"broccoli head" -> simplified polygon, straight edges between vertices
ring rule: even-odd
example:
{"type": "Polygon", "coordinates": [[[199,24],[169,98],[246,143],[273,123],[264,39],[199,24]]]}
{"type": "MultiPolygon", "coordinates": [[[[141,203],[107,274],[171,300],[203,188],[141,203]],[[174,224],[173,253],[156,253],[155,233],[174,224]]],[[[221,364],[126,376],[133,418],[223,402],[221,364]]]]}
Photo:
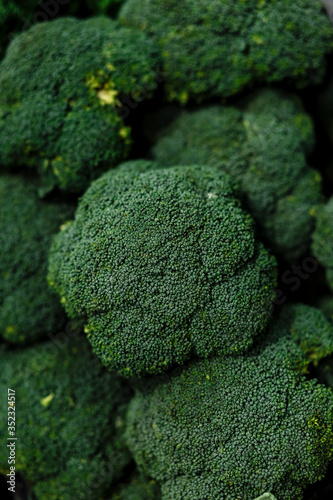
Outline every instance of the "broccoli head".
{"type": "Polygon", "coordinates": [[[0,247],[2,251],[2,256],[0,260],[0,334],[6,341],[16,343],[32,342],[61,327],[65,320],[65,312],[55,292],[49,287],[46,279],[47,271],[47,258],[52,236],[67,219],[72,217],[74,210],[72,205],[62,202],[48,202],[39,200],[35,184],[28,179],[5,175],[0,177],[0,247]]]}
{"type": "Polygon", "coordinates": [[[160,50],[163,61],[166,92],[169,100],[176,100],[184,104],[190,99],[199,101],[216,96],[228,97],[258,82],[275,82],[285,80],[294,83],[299,87],[320,82],[325,74],[326,61],[325,56],[332,48],[332,28],[320,2],[316,0],[251,0],[244,1],[211,0],[127,0],[120,12],[120,21],[125,25],[141,29],[155,40],[160,50]]]}
{"type": "MultiPolygon", "coordinates": [[[[69,315],[73,317],[81,316],[86,319],[86,333],[96,352],[106,366],[124,375],[161,372],[175,363],[181,364],[193,354],[204,357],[245,351],[252,343],[254,337],[266,327],[275,291],[275,261],[255,239],[251,217],[243,211],[233,192],[229,178],[224,172],[212,167],[196,166],[149,170],[140,174],[122,167],[119,172],[109,171],[93,183],[81,199],[74,222],[58,234],[52,247],[49,264],[49,282],[58,292],[69,315]]],[[[147,162],[139,163],[139,169],[148,166],[147,162]]]]}
{"type": "Polygon", "coordinates": [[[312,244],[312,248],[314,255],[318,260],[320,264],[324,266],[326,270],[326,276],[328,284],[333,291],[333,196],[327,204],[320,207],[317,211],[316,227],[312,237],[313,241],[312,244]]]}
{"type": "MultiPolygon", "coordinates": [[[[132,392],[115,375],[106,371],[91,351],[91,347],[84,337],[69,338],[65,336],[60,341],[60,347],[50,342],[22,351],[0,351],[1,365],[0,386],[4,394],[8,387],[16,391],[15,396],[17,403],[16,426],[20,436],[20,443],[16,450],[16,472],[21,472],[25,479],[31,483],[38,500],[67,500],[78,499],[85,500],[92,498],[99,500],[106,497],[103,494],[118,477],[130,460],[130,456],[123,444],[124,412],[132,392]]],[[[0,467],[2,473],[7,474],[8,448],[4,447],[0,452],[0,467]]],[[[1,405],[1,435],[7,435],[7,406],[1,405]]]]}
{"type": "Polygon", "coordinates": [[[167,166],[185,164],[202,163],[222,168],[232,177],[245,205],[258,224],[261,238],[270,246],[275,253],[281,254],[289,261],[295,260],[303,254],[309,246],[314,224],[314,212],[316,205],[321,202],[320,185],[321,178],[319,173],[307,167],[306,155],[311,152],[314,142],[314,134],[311,119],[304,111],[300,101],[296,96],[267,89],[258,92],[236,106],[211,106],[193,111],[184,111],[167,126],[158,133],[159,137],[151,153],[155,160],[167,166]]]}
{"type": "Polygon", "coordinates": [[[74,15],[78,16],[90,14],[90,15],[103,14],[114,15],[117,11],[123,0],[64,0],[60,1],[56,0],[19,0],[0,0],[0,59],[4,56],[6,47],[15,35],[26,30],[35,24],[51,20],[57,16],[66,15],[74,15]]]}
{"type": "Polygon", "coordinates": [[[318,355],[332,351],[333,345],[332,327],[330,327],[330,347],[320,348],[321,339],[326,345],[329,327],[322,316],[319,325],[315,322],[321,314],[301,304],[286,309],[266,337],[246,354],[192,361],[186,366],[151,379],[139,388],[128,409],[125,435],[127,443],[141,471],[161,482],[162,500],[224,500],[237,499],[252,500],[268,491],[280,500],[301,499],[305,485],[322,479],[333,452],[333,394],[331,390],[304,376],[314,351],[318,355]]]}
{"type": "Polygon", "coordinates": [[[129,95],[138,100],[151,94],[156,85],[155,77],[156,55],[152,43],[140,32],[121,27],[116,22],[104,17],[97,17],[86,20],[77,20],[73,18],[61,18],[54,21],[39,24],[14,39],[9,47],[5,58],[0,66],[0,133],[2,137],[0,149],[0,161],[4,167],[10,168],[27,165],[36,168],[42,176],[44,189],[49,190],[56,185],[67,191],[80,192],[88,186],[91,180],[108,168],[116,165],[128,154],[131,141],[129,127],[125,126],[120,109],[124,95],[129,95]]]}

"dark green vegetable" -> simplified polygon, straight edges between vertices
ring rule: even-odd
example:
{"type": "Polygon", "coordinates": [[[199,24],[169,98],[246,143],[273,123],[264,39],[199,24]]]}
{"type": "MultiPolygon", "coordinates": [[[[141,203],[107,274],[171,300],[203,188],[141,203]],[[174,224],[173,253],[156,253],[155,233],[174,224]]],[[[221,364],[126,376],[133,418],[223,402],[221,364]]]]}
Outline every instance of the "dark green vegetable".
{"type": "Polygon", "coordinates": [[[320,2],[316,0],[254,0],[182,0],[127,0],[120,12],[120,20],[124,25],[140,29],[152,37],[159,48],[163,59],[165,88],[168,100],[176,100],[183,104],[192,99],[199,101],[215,96],[229,97],[258,82],[275,82],[286,80],[295,84],[299,87],[320,82],[324,77],[326,66],[325,56],[332,50],[332,28],[320,2]]]}
{"type": "Polygon", "coordinates": [[[74,207],[67,203],[43,202],[38,199],[36,185],[28,179],[11,176],[0,176],[0,246],[1,250],[0,269],[0,334],[4,340],[14,343],[30,343],[61,328],[65,320],[65,312],[60,304],[57,296],[49,286],[46,279],[47,271],[47,258],[52,236],[59,230],[60,225],[73,216],[74,207]]]}
{"type": "MultiPolygon", "coordinates": [[[[242,352],[251,345],[255,336],[265,328],[269,318],[275,283],[275,261],[255,239],[252,218],[242,210],[235,196],[228,176],[217,168],[201,166],[151,170],[136,174],[133,165],[127,174],[124,165],[119,172],[109,171],[91,185],[80,201],[74,222],[66,227],[56,238],[50,254],[49,280],[61,297],[68,314],[73,317],[82,316],[87,321],[86,331],[95,351],[105,365],[126,375],[161,372],[176,363],[182,364],[194,354],[200,357],[242,352]]],[[[142,168],[147,162],[138,162],[138,170],[142,168]]]]}
{"type": "Polygon", "coordinates": [[[45,191],[50,190],[55,185],[66,191],[79,192],[85,189],[91,181],[108,168],[116,165],[128,155],[131,142],[130,128],[125,125],[120,112],[123,96],[128,95],[137,100],[150,95],[157,85],[155,78],[157,59],[153,45],[142,33],[121,27],[116,22],[104,17],[97,17],[82,21],[71,18],[63,18],[37,25],[13,40],[0,67],[0,132],[2,139],[0,149],[0,162],[4,167],[30,166],[37,169],[42,177],[45,191]]]}
{"type": "Polygon", "coordinates": [[[184,111],[170,124],[160,131],[158,140],[152,151],[152,157],[160,163],[167,166],[184,164],[203,163],[221,168],[232,176],[245,205],[258,224],[261,238],[270,246],[275,253],[282,254],[288,261],[294,261],[305,253],[308,248],[315,221],[314,216],[316,207],[323,199],[320,191],[321,175],[308,167],[306,157],[312,151],[314,143],[314,133],[311,119],[305,112],[299,99],[295,96],[271,90],[262,90],[251,96],[237,107],[233,106],[211,106],[193,111],[184,111]]]}
{"type": "Polygon", "coordinates": [[[332,328],[320,312],[301,304],[284,309],[268,335],[248,353],[235,357],[224,357],[193,361],[182,370],[178,369],[140,384],[140,388],[130,404],[127,415],[126,436],[127,443],[141,471],[161,482],[163,500],[203,500],[253,499],[269,491],[280,500],[301,499],[304,486],[322,479],[333,453],[333,392],[314,380],[307,381],[305,375],[310,362],[332,352],[333,346],[332,328]]]}
{"type": "Polygon", "coordinates": [[[90,14],[91,15],[103,14],[114,15],[121,4],[123,0],[23,0],[0,0],[0,59],[4,56],[6,47],[13,38],[24,31],[39,23],[51,20],[62,15],[74,15],[78,16],[90,14]]]}
{"type": "MultiPolygon", "coordinates": [[[[16,451],[16,473],[21,472],[26,480],[30,481],[38,500],[85,500],[90,499],[103,500],[112,482],[117,479],[130,459],[129,453],[124,446],[122,436],[124,425],[124,414],[127,402],[131,394],[128,388],[113,374],[107,373],[96,357],[92,354],[90,346],[84,337],[68,340],[67,346],[58,348],[50,342],[37,347],[16,352],[4,351],[0,353],[1,364],[0,385],[2,393],[7,395],[7,387],[15,390],[17,442],[16,451]]],[[[2,403],[0,410],[0,427],[2,436],[7,436],[7,407],[2,403]]],[[[0,451],[0,465],[2,473],[8,474],[8,449],[4,445],[0,451]]]]}

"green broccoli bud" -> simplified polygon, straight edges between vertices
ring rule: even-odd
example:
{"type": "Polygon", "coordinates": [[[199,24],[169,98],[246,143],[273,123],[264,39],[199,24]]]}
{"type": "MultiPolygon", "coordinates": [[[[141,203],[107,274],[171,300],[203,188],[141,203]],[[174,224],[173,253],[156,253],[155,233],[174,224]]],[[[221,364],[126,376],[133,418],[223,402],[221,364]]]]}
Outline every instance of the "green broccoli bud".
{"type": "Polygon", "coordinates": [[[51,0],[14,0],[0,0],[0,60],[5,54],[5,50],[10,41],[19,33],[27,30],[35,24],[54,19],[56,17],[67,15],[84,16],[88,14],[93,15],[102,14],[106,14],[114,16],[117,12],[123,0],[69,0],[65,1],[51,0]]]}
{"type": "Polygon", "coordinates": [[[43,202],[39,200],[35,184],[28,179],[11,176],[0,176],[0,247],[2,251],[2,256],[0,262],[0,334],[4,340],[13,343],[30,343],[57,329],[61,328],[66,318],[65,313],[55,292],[49,287],[46,279],[47,271],[47,258],[52,236],[58,232],[60,225],[65,223],[74,214],[74,207],[67,203],[43,202]]]}
{"type": "MultiPolygon", "coordinates": [[[[130,461],[130,456],[123,443],[124,418],[126,406],[131,394],[124,382],[105,370],[92,352],[89,344],[83,336],[75,339],[70,339],[60,349],[50,342],[22,351],[0,351],[1,367],[0,383],[2,394],[7,393],[8,386],[15,391],[16,405],[16,425],[19,438],[16,447],[16,468],[32,486],[37,499],[60,500],[85,499],[89,498],[102,499],[112,483],[117,480],[124,468],[130,461]]],[[[0,427],[1,435],[7,435],[7,406],[2,404],[0,410],[0,427]]],[[[0,468],[3,473],[8,474],[8,448],[3,447],[0,451],[0,468]]]]}
{"type": "Polygon", "coordinates": [[[167,166],[185,164],[202,163],[221,168],[234,178],[236,188],[243,200],[244,204],[258,224],[261,238],[269,245],[274,253],[282,254],[286,260],[293,261],[300,257],[308,248],[315,221],[314,216],[316,206],[322,201],[320,187],[321,175],[307,166],[306,155],[311,152],[314,142],[314,134],[311,119],[304,111],[300,101],[296,96],[271,90],[261,90],[237,106],[211,106],[194,111],[184,111],[170,124],[160,131],[158,140],[152,150],[152,157],[160,163],[167,166]]]}
{"type": "Polygon", "coordinates": [[[326,271],[326,276],[329,287],[333,290],[333,196],[328,202],[328,203],[317,210],[316,228],[312,236],[312,248],[314,256],[318,259],[319,263],[325,267],[326,271]]]}
{"type": "Polygon", "coordinates": [[[84,21],[71,18],[62,18],[35,26],[13,40],[0,67],[0,132],[2,136],[0,151],[0,162],[6,167],[29,166],[38,169],[46,191],[58,186],[64,191],[81,192],[106,169],[116,165],[128,155],[131,143],[130,128],[125,125],[120,111],[124,95],[130,95],[137,100],[150,96],[157,85],[155,78],[157,59],[154,47],[143,33],[118,26],[116,22],[104,17],[96,17],[84,21]]]}
{"type": "MultiPolygon", "coordinates": [[[[317,333],[316,314],[305,306],[293,306],[275,320],[273,330],[246,354],[193,361],[186,366],[139,384],[139,388],[128,409],[125,437],[128,445],[141,471],[161,482],[162,500],[203,500],[253,499],[268,491],[280,500],[301,499],[304,486],[322,479],[333,452],[333,392],[314,380],[306,380],[304,374],[310,362],[309,346],[327,338],[327,330],[320,328],[317,333]],[[306,341],[304,350],[302,344],[303,325],[306,341]],[[312,331],[309,330],[312,315],[312,331]]],[[[331,328],[331,353],[333,345],[333,337],[331,328]]]]}
{"type": "Polygon", "coordinates": [[[163,59],[166,94],[169,100],[177,100],[184,105],[190,98],[199,101],[216,96],[229,97],[258,82],[277,82],[286,80],[300,87],[321,82],[325,74],[326,64],[325,57],[332,49],[332,28],[320,2],[316,0],[295,0],[291,2],[287,0],[252,0],[231,2],[227,0],[184,0],[180,2],[176,0],[127,0],[120,12],[120,21],[125,25],[140,29],[152,37],[159,48],[163,59]]]}
{"type": "MultiPolygon", "coordinates": [[[[200,166],[150,170],[140,173],[130,171],[127,175],[125,165],[119,172],[109,171],[93,183],[81,199],[74,222],[66,227],[56,238],[50,253],[49,268],[49,281],[60,295],[68,314],[73,317],[84,317],[87,323],[85,330],[97,354],[105,365],[125,376],[148,373],[158,373],[176,363],[182,364],[194,354],[200,357],[242,352],[252,344],[254,337],[264,329],[269,319],[276,281],[275,261],[255,239],[252,218],[243,211],[235,196],[228,176],[217,168],[200,166]]],[[[138,168],[146,168],[148,162],[142,162],[138,168]]]]}

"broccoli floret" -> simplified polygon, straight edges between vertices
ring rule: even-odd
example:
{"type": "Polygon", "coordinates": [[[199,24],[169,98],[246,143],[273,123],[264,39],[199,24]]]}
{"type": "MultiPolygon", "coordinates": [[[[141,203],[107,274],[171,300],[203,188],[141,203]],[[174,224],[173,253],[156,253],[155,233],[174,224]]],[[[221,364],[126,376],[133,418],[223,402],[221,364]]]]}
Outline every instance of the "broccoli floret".
{"type": "Polygon", "coordinates": [[[321,179],[320,174],[307,166],[306,156],[311,152],[314,142],[314,134],[311,119],[304,111],[300,101],[296,96],[271,90],[261,90],[236,106],[211,106],[193,111],[184,111],[170,124],[160,131],[158,140],[152,150],[152,157],[165,166],[185,164],[203,163],[221,168],[232,176],[245,205],[258,224],[261,238],[270,246],[275,253],[282,254],[287,261],[296,260],[308,249],[313,228],[315,207],[321,202],[320,183],[321,179]]]}
{"type": "Polygon", "coordinates": [[[160,489],[158,484],[155,480],[151,480],[141,475],[136,471],[134,472],[126,483],[122,483],[118,484],[113,493],[110,500],[160,500],[161,498],[160,489]]]}
{"type": "MultiPolygon", "coordinates": [[[[117,479],[131,458],[123,443],[124,416],[126,406],[131,394],[124,382],[105,370],[91,351],[91,347],[84,337],[68,339],[59,348],[50,342],[21,351],[4,351],[0,352],[1,364],[0,386],[2,392],[7,394],[8,387],[14,390],[17,405],[16,416],[17,437],[20,436],[16,449],[16,473],[21,472],[26,480],[31,482],[38,500],[102,499],[113,481],[117,479]]],[[[7,406],[2,404],[0,408],[1,421],[0,425],[1,435],[8,435],[7,426],[7,406]]],[[[2,447],[0,454],[0,466],[2,473],[8,474],[8,448],[2,447]]]]}
{"type": "MultiPolygon", "coordinates": [[[[125,437],[127,443],[141,471],[161,482],[162,500],[226,500],[237,499],[251,500],[269,491],[280,500],[301,499],[305,485],[322,479],[333,452],[333,392],[314,380],[307,381],[304,375],[311,360],[312,348],[319,344],[322,336],[326,343],[328,325],[316,327],[317,314],[303,306],[294,306],[276,320],[272,332],[247,354],[193,361],[183,369],[177,368],[142,385],[128,407],[125,437]],[[303,332],[307,341],[303,346],[303,332]],[[305,317],[302,331],[303,313],[305,317]]],[[[331,353],[333,345],[333,337],[331,328],[331,353]]]]}
{"type": "Polygon", "coordinates": [[[326,276],[328,284],[333,291],[333,196],[328,202],[328,203],[317,210],[316,228],[312,236],[313,240],[312,244],[312,248],[314,255],[318,260],[320,264],[324,266],[326,270],[326,276]]]}
{"type": "Polygon", "coordinates": [[[299,87],[320,82],[325,74],[326,65],[325,56],[332,48],[332,28],[320,2],[316,0],[251,0],[244,1],[210,0],[127,0],[120,12],[120,21],[125,25],[140,29],[152,37],[159,47],[163,59],[166,94],[169,100],[176,100],[184,104],[190,99],[200,101],[213,96],[230,96],[258,82],[275,82],[285,80],[295,84],[299,87]]]}
{"type": "Polygon", "coordinates": [[[56,17],[63,15],[69,15],[94,14],[92,15],[101,14],[115,15],[123,0],[67,0],[67,3],[56,0],[49,0],[45,1],[41,0],[0,0],[0,59],[4,56],[6,47],[15,36],[33,26],[34,24],[52,20],[56,17]]]}
{"type": "Polygon", "coordinates": [[[65,313],[55,292],[49,287],[46,279],[47,271],[47,258],[52,236],[58,232],[60,225],[73,216],[74,208],[71,204],[62,202],[39,201],[36,186],[31,180],[12,176],[0,176],[0,246],[2,255],[0,261],[0,334],[6,341],[16,343],[32,342],[57,329],[61,328],[65,320],[65,313]]]}
{"type": "Polygon", "coordinates": [[[37,25],[13,40],[0,67],[0,133],[2,137],[0,152],[0,163],[9,168],[28,165],[39,170],[46,189],[50,189],[55,185],[66,191],[79,192],[85,189],[92,179],[108,168],[116,165],[127,156],[131,142],[129,127],[125,126],[120,110],[122,95],[130,95],[139,101],[143,96],[150,96],[156,86],[155,75],[157,59],[153,45],[141,32],[121,27],[116,22],[104,17],[97,17],[86,20],[77,20],[73,18],[63,18],[37,25]]]}
{"type": "Polygon", "coordinates": [[[126,172],[124,167],[117,173],[110,171],[94,182],[81,199],[74,222],[57,235],[50,254],[49,281],[61,296],[68,314],[73,317],[82,316],[87,321],[86,331],[95,351],[105,365],[126,375],[161,372],[175,363],[181,364],[193,354],[200,357],[245,351],[252,343],[255,335],[262,331],[268,322],[275,282],[275,261],[255,239],[252,218],[243,211],[234,195],[229,178],[224,172],[212,167],[195,166],[152,170],[141,173],[126,172]]]}

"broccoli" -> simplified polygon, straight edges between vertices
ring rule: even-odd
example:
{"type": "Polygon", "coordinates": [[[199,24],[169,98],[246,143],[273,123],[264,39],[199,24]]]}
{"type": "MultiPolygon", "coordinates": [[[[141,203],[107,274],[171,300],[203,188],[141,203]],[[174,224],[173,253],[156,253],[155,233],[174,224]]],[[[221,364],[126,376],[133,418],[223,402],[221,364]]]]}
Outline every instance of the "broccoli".
{"type": "Polygon", "coordinates": [[[111,496],[111,500],[160,500],[160,489],[158,484],[156,481],[147,479],[148,478],[141,476],[136,470],[130,477],[126,483],[119,483],[113,492],[111,496]]]}
{"type": "Polygon", "coordinates": [[[314,256],[318,259],[319,263],[325,267],[326,271],[326,276],[328,284],[333,291],[333,196],[326,205],[322,205],[317,211],[316,226],[312,236],[312,248],[314,256]]]}
{"type": "MultiPolygon", "coordinates": [[[[269,319],[276,281],[275,259],[255,240],[252,218],[243,211],[234,195],[229,178],[225,173],[215,168],[202,166],[188,167],[159,168],[135,173],[133,163],[127,174],[124,165],[119,172],[109,171],[95,181],[82,197],[76,213],[75,221],[58,234],[50,252],[49,267],[49,281],[62,298],[62,302],[71,317],[82,317],[87,321],[85,330],[97,354],[105,365],[125,376],[148,373],[158,373],[176,363],[182,364],[193,354],[202,357],[218,354],[243,352],[251,345],[255,336],[264,329],[269,319]]],[[[148,167],[147,162],[139,162],[137,170],[148,167]]]]}
{"type": "MultiPolygon", "coordinates": [[[[2,393],[7,393],[8,387],[14,390],[17,405],[16,426],[20,437],[16,449],[16,473],[21,472],[27,481],[31,482],[34,491],[38,500],[53,500],[92,499],[101,500],[113,481],[117,479],[130,460],[130,455],[123,444],[124,414],[127,403],[131,396],[131,391],[113,374],[107,372],[92,353],[90,345],[84,337],[71,339],[60,348],[51,343],[42,344],[39,349],[31,348],[21,351],[0,351],[1,367],[0,383],[2,393]]],[[[0,467],[3,474],[8,474],[8,448],[3,447],[0,451],[0,467]]],[[[7,406],[2,404],[0,408],[1,421],[0,426],[2,436],[7,435],[7,406]]]]}
{"type": "Polygon", "coordinates": [[[59,1],[55,0],[19,0],[0,0],[0,59],[4,56],[7,45],[12,40],[14,36],[38,23],[51,20],[56,16],[67,15],[95,14],[115,14],[121,4],[122,0],[66,0],[59,1]]]}
{"type": "Polygon", "coordinates": [[[125,439],[141,471],[161,482],[162,500],[228,500],[235,499],[252,500],[268,491],[280,500],[301,499],[306,484],[316,482],[322,478],[333,453],[333,394],[331,390],[304,376],[312,359],[332,352],[333,346],[332,328],[322,317],[317,325],[321,313],[301,304],[285,309],[279,318],[275,319],[272,329],[261,341],[246,354],[192,361],[182,370],[178,367],[169,373],[151,379],[139,388],[127,411],[125,439]]]}
{"type": "Polygon", "coordinates": [[[60,225],[73,216],[74,208],[71,204],[63,202],[47,201],[42,202],[38,197],[35,183],[29,179],[5,175],[0,177],[0,246],[2,253],[0,261],[0,334],[4,340],[14,343],[25,343],[34,341],[62,326],[66,317],[63,309],[55,292],[48,286],[46,278],[47,272],[47,259],[52,235],[58,232],[60,225]]]}
{"type": "Polygon", "coordinates": [[[42,176],[45,193],[57,185],[64,191],[81,192],[103,171],[117,164],[128,155],[131,142],[129,127],[125,126],[120,109],[123,96],[129,94],[138,101],[144,96],[149,96],[157,85],[155,78],[157,59],[154,47],[144,34],[120,26],[115,22],[103,16],[86,20],[77,20],[73,18],[62,18],[35,26],[13,40],[0,67],[0,133],[2,137],[0,149],[0,162],[5,167],[29,166],[37,169],[42,176]]]}
{"type": "Polygon", "coordinates": [[[120,12],[120,20],[124,25],[141,29],[154,39],[160,50],[163,59],[166,94],[169,100],[176,100],[184,104],[190,99],[198,101],[218,96],[229,97],[258,82],[276,82],[286,80],[300,87],[321,82],[325,74],[326,66],[326,54],[332,50],[332,28],[320,2],[316,0],[251,0],[244,1],[210,0],[127,0],[120,12]]]}
{"type": "Polygon", "coordinates": [[[266,89],[258,92],[236,106],[211,106],[193,111],[184,111],[156,135],[158,139],[151,153],[153,159],[166,166],[184,164],[203,163],[222,168],[232,176],[245,205],[258,224],[261,238],[271,247],[274,253],[281,254],[289,261],[296,260],[308,249],[314,224],[314,213],[316,205],[321,202],[320,185],[321,178],[319,173],[309,168],[305,156],[311,152],[314,142],[314,134],[311,119],[304,111],[299,99],[293,95],[266,89]]]}

